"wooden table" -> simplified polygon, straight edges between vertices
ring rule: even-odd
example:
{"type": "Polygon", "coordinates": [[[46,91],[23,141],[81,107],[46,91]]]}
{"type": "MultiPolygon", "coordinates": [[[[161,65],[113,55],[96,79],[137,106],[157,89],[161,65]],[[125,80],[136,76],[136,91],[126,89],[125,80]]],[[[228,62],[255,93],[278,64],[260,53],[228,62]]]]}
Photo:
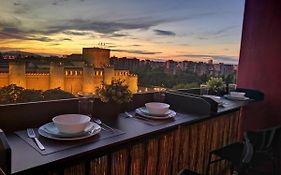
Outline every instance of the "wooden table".
{"type": "MultiPolygon", "coordinates": [[[[178,120],[155,126],[151,126],[138,120],[127,118],[121,115],[110,120],[106,120],[108,124],[125,132],[125,134],[80,146],[48,155],[42,155],[13,133],[8,134],[8,141],[12,151],[12,174],[44,174],[87,175],[108,175],[124,175],[128,174],[137,175],[153,175],[158,174],[165,175],[176,174],[181,168],[187,168],[203,174],[207,164],[207,159],[209,151],[227,144],[232,143],[238,140],[238,130],[240,107],[246,104],[242,102],[234,102],[228,101],[228,106],[222,108],[215,114],[201,114],[177,112],[182,117],[178,120]]],[[[225,166],[224,164],[218,164],[210,168],[214,174],[225,166]]],[[[137,102],[137,106],[141,106],[147,101],[152,101],[149,98],[141,102],[137,102]]]]}

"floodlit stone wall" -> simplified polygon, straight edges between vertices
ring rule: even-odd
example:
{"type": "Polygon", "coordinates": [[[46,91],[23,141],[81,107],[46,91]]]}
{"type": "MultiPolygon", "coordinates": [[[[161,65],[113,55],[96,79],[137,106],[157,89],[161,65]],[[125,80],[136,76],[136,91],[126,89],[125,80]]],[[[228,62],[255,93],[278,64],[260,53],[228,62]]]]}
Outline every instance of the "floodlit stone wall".
{"type": "Polygon", "coordinates": [[[66,88],[64,88],[65,84],[64,79],[65,81],[65,75],[64,66],[62,64],[56,63],[51,63],[50,66],[50,89],[59,88],[63,90],[66,88]]]}
{"type": "Polygon", "coordinates": [[[90,93],[94,92],[95,90],[94,81],[95,77],[94,73],[95,74],[94,68],[91,66],[84,66],[83,69],[83,92],[90,93]]]}
{"type": "Polygon", "coordinates": [[[73,94],[77,94],[78,92],[82,92],[83,90],[83,76],[81,75],[72,75],[70,76],[65,76],[65,91],[69,92],[73,94]]]}
{"type": "Polygon", "coordinates": [[[1,87],[5,86],[9,84],[9,74],[7,73],[0,73],[0,87],[1,87]]]}
{"type": "Polygon", "coordinates": [[[134,93],[136,93],[138,89],[137,83],[138,79],[137,75],[130,74],[128,70],[116,70],[112,67],[99,68],[95,68],[92,66],[85,66],[79,69],[65,69],[62,64],[54,63],[50,64],[50,73],[34,73],[26,72],[25,67],[25,63],[15,63],[15,64],[11,62],[9,65],[9,72],[4,72],[0,73],[0,87],[6,86],[10,84],[15,84],[23,87],[28,89],[43,90],[51,89],[60,87],[61,89],[69,92],[73,94],[77,94],[79,92],[94,93],[98,87],[101,87],[104,82],[110,84],[113,79],[117,79],[124,80],[124,83],[128,85],[129,89],[134,93]]]}
{"type": "Polygon", "coordinates": [[[83,48],[83,58],[89,65],[93,65],[96,68],[102,68],[106,65],[109,65],[110,51],[109,49],[93,48],[83,48]]]}
{"type": "Polygon", "coordinates": [[[17,84],[19,86],[26,88],[26,80],[25,76],[26,70],[25,63],[23,62],[10,62],[9,65],[9,84],[17,84]]]}
{"type": "Polygon", "coordinates": [[[50,88],[50,82],[49,84],[50,78],[50,77],[49,73],[27,73],[25,74],[26,82],[26,88],[30,89],[41,90],[46,90],[50,88]]]}
{"type": "Polygon", "coordinates": [[[126,82],[130,91],[134,93],[136,93],[138,90],[138,76],[133,74],[132,74],[128,76],[127,77],[127,82],[126,82]]]}
{"type": "Polygon", "coordinates": [[[104,78],[103,82],[106,84],[111,84],[112,79],[114,78],[114,73],[115,75],[114,68],[112,67],[105,67],[104,69],[104,73],[103,80],[104,78]]]}

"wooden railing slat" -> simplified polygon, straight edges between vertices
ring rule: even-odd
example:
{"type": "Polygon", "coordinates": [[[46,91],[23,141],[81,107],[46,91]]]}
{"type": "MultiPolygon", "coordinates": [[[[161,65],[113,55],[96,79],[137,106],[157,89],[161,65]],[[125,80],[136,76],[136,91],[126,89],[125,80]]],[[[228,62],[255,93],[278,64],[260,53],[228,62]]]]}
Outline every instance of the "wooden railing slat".
{"type": "Polygon", "coordinates": [[[144,170],[144,152],[145,152],[144,148],[144,144],[142,142],[141,144],[137,144],[132,146],[130,150],[131,165],[130,166],[130,175],[142,175],[144,170]]]}
{"type": "Polygon", "coordinates": [[[106,155],[95,159],[91,161],[90,168],[90,173],[88,174],[93,175],[105,175],[109,174],[108,155],[107,157],[106,155]]]}
{"type": "Polygon", "coordinates": [[[85,164],[81,163],[79,163],[79,164],[68,167],[65,169],[64,170],[64,175],[85,175],[86,173],[85,168],[85,164]]]}
{"type": "Polygon", "coordinates": [[[157,174],[158,156],[159,151],[158,149],[159,139],[157,138],[151,138],[153,139],[149,139],[146,146],[146,151],[145,155],[146,159],[144,167],[144,175],[153,175],[157,174]]]}
{"type": "Polygon", "coordinates": [[[125,148],[111,154],[111,175],[127,175],[128,173],[128,154],[128,150],[129,149],[125,148]]]}

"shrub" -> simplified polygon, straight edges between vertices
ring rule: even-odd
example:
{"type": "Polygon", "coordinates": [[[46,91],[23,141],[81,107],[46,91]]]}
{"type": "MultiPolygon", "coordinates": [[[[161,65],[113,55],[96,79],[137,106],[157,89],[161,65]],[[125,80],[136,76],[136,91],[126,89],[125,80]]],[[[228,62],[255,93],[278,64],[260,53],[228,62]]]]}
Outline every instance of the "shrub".
{"type": "Polygon", "coordinates": [[[132,97],[132,93],[131,92],[128,88],[128,86],[123,84],[124,82],[125,81],[117,80],[112,80],[111,84],[109,85],[107,85],[107,84],[102,87],[97,89],[96,92],[97,96],[104,102],[114,102],[120,104],[125,103],[131,101],[132,97]]]}
{"type": "Polygon", "coordinates": [[[19,95],[16,101],[17,102],[19,103],[28,102],[40,101],[44,100],[44,98],[42,94],[42,91],[40,90],[36,90],[26,89],[22,91],[19,95]]]}
{"type": "Polygon", "coordinates": [[[47,90],[43,92],[41,90],[37,90],[25,89],[23,87],[17,86],[14,84],[10,84],[12,85],[5,86],[1,88],[0,89],[0,104],[22,103],[26,102],[30,102],[48,100],[71,98],[76,97],[72,94],[64,91],[58,88],[54,89],[47,90]]]}
{"type": "Polygon", "coordinates": [[[213,91],[214,94],[219,94],[223,92],[225,87],[224,84],[224,82],[222,78],[218,77],[211,77],[206,83],[208,88],[209,88],[210,91],[213,91]]]}
{"type": "Polygon", "coordinates": [[[60,99],[72,98],[76,97],[72,94],[68,92],[64,91],[59,88],[54,88],[56,89],[50,89],[43,92],[43,93],[44,100],[51,100],[60,99]]]}
{"type": "Polygon", "coordinates": [[[20,94],[24,91],[24,88],[23,88],[19,86],[14,85],[16,84],[11,84],[7,86],[4,86],[4,87],[0,89],[0,104],[5,104],[14,103],[16,102],[19,95],[20,94]]]}

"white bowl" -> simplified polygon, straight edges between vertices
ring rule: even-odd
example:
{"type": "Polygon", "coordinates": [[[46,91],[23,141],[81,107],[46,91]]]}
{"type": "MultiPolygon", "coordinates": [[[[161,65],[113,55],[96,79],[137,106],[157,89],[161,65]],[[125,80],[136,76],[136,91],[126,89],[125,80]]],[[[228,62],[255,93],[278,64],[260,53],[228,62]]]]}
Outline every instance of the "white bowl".
{"type": "Polygon", "coordinates": [[[149,113],[154,114],[160,115],[165,113],[168,112],[170,105],[165,103],[153,102],[149,102],[151,103],[146,103],[145,105],[149,113]]]}
{"type": "Polygon", "coordinates": [[[242,92],[238,92],[234,91],[229,93],[231,94],[230,95],[234,97],[244,97],[246,93],[242,92]]]}
{"type": "Polygon", "coordinates": [[[53,118],[52,121],[53,121],[55,125],[61,133],[72,134],[83,132],[84,130],[88,125],[91,119],[91,118],[85,115],[77,114],[62,114],[64,115],[59,115],[53,118]]]}

